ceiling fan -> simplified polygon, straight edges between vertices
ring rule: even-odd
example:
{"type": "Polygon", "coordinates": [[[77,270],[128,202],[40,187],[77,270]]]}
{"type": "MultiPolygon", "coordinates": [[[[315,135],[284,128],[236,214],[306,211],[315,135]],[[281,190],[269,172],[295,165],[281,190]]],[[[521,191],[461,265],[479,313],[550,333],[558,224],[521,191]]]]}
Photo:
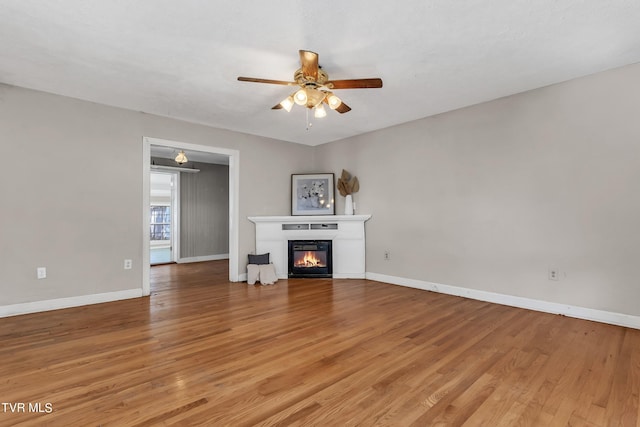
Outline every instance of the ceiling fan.
{"type": "Polygon", "coordinates": [[[330,109],[335,110],[342,114],[352,109],[333,93],[332,90],[343,89],[381,88],[383,84],[381,78],[375,78],[340,80],[329,80],[328,74],[319,66],[317,53],[305,50],[299,50],[301,66],[294,74],[294,82],[247,77],[238,77],[239,81],[295,86],[300,86],[297,90],[271,109],[285,109],[288,113],[296,103],[314,111],[314,116],[318,118],[327,116],[324,104],[328,105],[330,109]]]}

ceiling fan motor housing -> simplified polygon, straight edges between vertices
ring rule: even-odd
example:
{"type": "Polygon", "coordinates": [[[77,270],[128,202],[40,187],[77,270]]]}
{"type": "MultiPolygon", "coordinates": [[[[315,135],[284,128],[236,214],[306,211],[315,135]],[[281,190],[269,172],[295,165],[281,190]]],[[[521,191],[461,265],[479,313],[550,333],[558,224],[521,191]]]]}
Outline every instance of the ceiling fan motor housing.
{"type": "Polygon", "coordinates": [[[324,85],[328,80],[328,74],[321,69],[318,69],[317,78],[313,76],[305,76],[303,72],[302,67],[294,73],[294,79],[298,84],[302,86],[310,84],[319,85],[324,85]]]}

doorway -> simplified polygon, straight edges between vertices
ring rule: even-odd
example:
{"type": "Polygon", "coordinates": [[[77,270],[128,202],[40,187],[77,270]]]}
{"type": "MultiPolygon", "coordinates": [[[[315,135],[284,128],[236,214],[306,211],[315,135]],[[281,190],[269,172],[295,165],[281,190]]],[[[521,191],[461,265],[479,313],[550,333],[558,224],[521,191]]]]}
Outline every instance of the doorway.
{"type": "Polygon", "coordinates": [[[143,295],[150,295],[150,240],[148,235],[150,228],[150,217],[149,213],[150,203],[151,149],[158,147],[170,150],[175,149],[183,150],[219,158],[224,158],[228,164],[229,192],[228,190],[229,204],[228,214],[229,234],[228,244],[229,250],[229,268],[228,277],[231,282],[239,282],[238,261],[239,232],[238,228],[239,196],[239,151],[230,149],[213,147],[147,137],[143,137],[143,144],[143,227],[145,231],[143,241],[143,266],[142,289],[143,295]]]}
{"type": "Polygon", "coordinates": [[[178,194],[179,188],[179,174],[175,172],[161,172],[151,171],[150,176],[150,204],[149,209],[150,225],[149,229],[150,251],[150,265],[156,265],[176,262],[179,257],[178,249],[179,235],[179,202],[178,194]]]}

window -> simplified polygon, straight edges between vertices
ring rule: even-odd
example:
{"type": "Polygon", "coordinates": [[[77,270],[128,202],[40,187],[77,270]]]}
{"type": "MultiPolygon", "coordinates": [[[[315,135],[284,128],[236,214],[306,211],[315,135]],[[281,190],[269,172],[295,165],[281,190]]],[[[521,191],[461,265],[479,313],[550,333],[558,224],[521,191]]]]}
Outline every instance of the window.
{"type": "Polygon", "coordinates": [[[170,206],[150,206],[150,240],[171,240],[171,210],[170,206]]]}

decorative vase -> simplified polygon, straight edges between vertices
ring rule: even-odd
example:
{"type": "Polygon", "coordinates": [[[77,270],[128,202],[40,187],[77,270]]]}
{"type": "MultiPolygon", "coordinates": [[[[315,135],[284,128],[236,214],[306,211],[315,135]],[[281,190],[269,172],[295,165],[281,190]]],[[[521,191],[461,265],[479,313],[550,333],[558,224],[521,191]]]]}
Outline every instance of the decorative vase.
{"type": "Polygon", "coordinates": [[[352,215],[354,214],[353,203],[352,195],[350,194],[349,194],[345,196],[345,215],[352,215]]]}

